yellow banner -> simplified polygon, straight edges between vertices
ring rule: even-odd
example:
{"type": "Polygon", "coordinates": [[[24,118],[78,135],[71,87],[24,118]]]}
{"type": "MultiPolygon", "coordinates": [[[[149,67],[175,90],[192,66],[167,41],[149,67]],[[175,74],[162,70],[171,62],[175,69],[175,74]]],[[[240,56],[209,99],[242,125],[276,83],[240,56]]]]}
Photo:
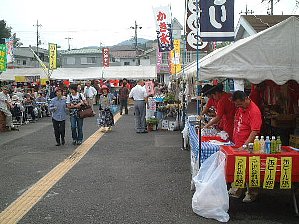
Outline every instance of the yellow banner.
{"type": "Polygon", "coordinates": [[[277,158],[271,157],[267,157],[265,170],[265,174],[264,178],[263,187],[265,189],[273,189],[275,184],[276,171],[277,163],[277,158]]]}
{"type": "Polygon", "coordinates": [[[15,82],[26,82],[26,80],[25,76],[15,76],[15,82]]]}
{"type": "Polygon", "coordinates": [[[50,81],[46,78],[42,78],[40,81],[41,86],[42,85],[46,85],[47,84],[46,81],[50,81]]]}
{"type": "Polygon", "coordinates": [[[180,72],[182,69],[180,61],[180,40],[174,40],[173,42],[174,48],[171,52],[170,50],[170,70],[171,74],[175,74],[180,72]]]}
{"type": "Polygon", "coordinates": [[[281,169],[280,184],[280,188],[283,189],[291,189],[292,183],[292,157],[282,157],[281,160],[281,169]]]}
{"type": "Polygon", "coordinates": [[[55,44],[49,43],[49,69],[52,70],[57,68],[57,44],[55,44]]]}
{"type": "Polygon", "coordinates": [[[245,187],[245,183],[246,167],[246,157],[236,156],[235,159],[235,163],[234,180],[233,187],[239,188],[243,188],[245,187]]]}
{"type": "Polygon", "coordinates": [[[249,158],[249,187],[260,187],[260,157],[258,156],[254,156],[249,158]]]}

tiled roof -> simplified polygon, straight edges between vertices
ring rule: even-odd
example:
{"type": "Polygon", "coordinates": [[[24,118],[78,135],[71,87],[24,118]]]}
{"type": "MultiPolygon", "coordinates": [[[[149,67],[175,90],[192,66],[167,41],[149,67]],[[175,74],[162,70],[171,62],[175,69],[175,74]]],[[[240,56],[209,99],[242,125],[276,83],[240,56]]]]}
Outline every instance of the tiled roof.
{"type": "Polygon", "coordinates": [[[90,48],[92,49],[85,48],[87,49],[82,48],[84,49],[75,49],[68,51],[61,52],[61,55],[66,55],[81,54],[101,54],[102,52],[102,50],[100,49],[90,48]]]}
{"type": "MultiPolygon", "coordinates": [[[[257,33],[266,29],[270,27],[279,23],[293,15],[242,15],[257,33]]],[[[299,18],[299,15],[295,15],[295,16],[299,18]]]]}

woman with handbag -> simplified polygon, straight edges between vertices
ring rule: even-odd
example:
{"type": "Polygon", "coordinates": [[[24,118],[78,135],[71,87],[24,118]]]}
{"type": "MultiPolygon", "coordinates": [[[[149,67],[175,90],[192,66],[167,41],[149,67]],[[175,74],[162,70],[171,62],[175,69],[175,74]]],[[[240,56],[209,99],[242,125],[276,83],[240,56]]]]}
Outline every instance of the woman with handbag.
{"type": "Polygon", "coordinates": [[[102,95],[100,96],[99,105],[99,110],[100,110],[99,114],[98,123],[99,127],[107,127],[107,129],[103,129],[103,131],[111,131],[111,126],[114,126],[114,120],[113,115],[111,111],[111,105],[112,107],[114,97],[113,94],[109,93],[109,88],[105,85],[103,85],[101,89],[102,95]]]}
{"type": "Polygon", "coordinates": [[[71,85],[70,88],[70,93],[67,97],[66,103],[67,107],[70,111],[70,118],[72,134],[73,141],[73,145],[80,145],[82,144],[83,136],[83,118],[80,118],[78,113],[81,107],[85,105],[86,105],[86,100],[83,94],[82,93],[78,93],[77,85],[71,85]]]}
{"type": "Polygon", "coordinates": [[[49,109],[52,114],[52,120],[56,142],[57,142],[56,146],[64,145],[65,143],[65,129],[66,109],[66,100],[63,96],[63,90],[59,88],[58,87],[55,91],[56,95],[51,101],[50,106],[49,104],[49,109]]]}

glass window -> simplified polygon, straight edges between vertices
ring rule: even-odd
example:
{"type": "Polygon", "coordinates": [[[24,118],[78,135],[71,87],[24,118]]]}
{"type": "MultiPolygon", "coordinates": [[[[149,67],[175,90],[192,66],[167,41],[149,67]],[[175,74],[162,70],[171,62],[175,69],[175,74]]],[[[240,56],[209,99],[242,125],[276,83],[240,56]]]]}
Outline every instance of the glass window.
{"type": "Polygon", "coordinates": [[[26,60],[23,60],[23,65],[26,65],[26,60]]]}
{"type": "Polygon", "coordinates": [[[75,58],[73,57],[67,57],[66,60],[66,64],[70,65],[74,65],[75,63],[75,58]]]}
{"type": "Polygon", "coordinates": [[[168,54],[170,53],[166,52],[163,52],[162,55],[162,64],[168,64],[168,54]]]}
{"type": "Polygon", "coordinates": [[[130,62],[124,62],[124,66],[129,66],[130,64],[130,62]]]}
{"type": "Polygon", "coordinates": [[[96,62],[96,58],[94,57],[84,57],[82,58],[81,59],[81,64],[95,64],[96,62]]]}

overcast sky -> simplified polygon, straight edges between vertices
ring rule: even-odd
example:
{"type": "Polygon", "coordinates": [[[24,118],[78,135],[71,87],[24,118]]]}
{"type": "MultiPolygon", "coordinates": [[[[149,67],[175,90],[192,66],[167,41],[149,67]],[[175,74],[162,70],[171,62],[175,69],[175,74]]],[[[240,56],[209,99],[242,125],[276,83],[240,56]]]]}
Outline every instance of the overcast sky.
{"type": "MultiPolygon", "coordinates": [[[[138,30],[138,37],[149,39],[155,39],[155,26],[152,8],[159,6],[171,5],[172,15],[184,24],[184,0],[86,0],[81,1],[67,0],[1,0],[0,5],[0,19],[4,19],[17,35],[25,46],[32,45],[36,46],[36,27],[32,26],[38,21],[43,26],[39,28],[41,40],[44,48],[48,48],[48,42],[56,43],[62,47],[62,49],[67,49],[67,42],[66,37],[71,37],[71,48],[78,48],[88,46],[98,46],[102,43],[103,46],[109,46],[134,37],[134,30],[129,28],[134,25],[135,19],[142,28],[138,30]]],[[[256,15],[266,14],[268,6],[267,0],[261,4],[262,0],[235,0],[235,26],[240,16],[240,12],[245,10],[246,3],[249,9],[254,11],[256,15]]],[[[296,0],[281,0],[274,5],[274,14],[283,14],[287,15],[294,14],[294,9],[296,4],[296,0]]],[[[298,8],[295,14],[299,14],[298,8]]]]}

